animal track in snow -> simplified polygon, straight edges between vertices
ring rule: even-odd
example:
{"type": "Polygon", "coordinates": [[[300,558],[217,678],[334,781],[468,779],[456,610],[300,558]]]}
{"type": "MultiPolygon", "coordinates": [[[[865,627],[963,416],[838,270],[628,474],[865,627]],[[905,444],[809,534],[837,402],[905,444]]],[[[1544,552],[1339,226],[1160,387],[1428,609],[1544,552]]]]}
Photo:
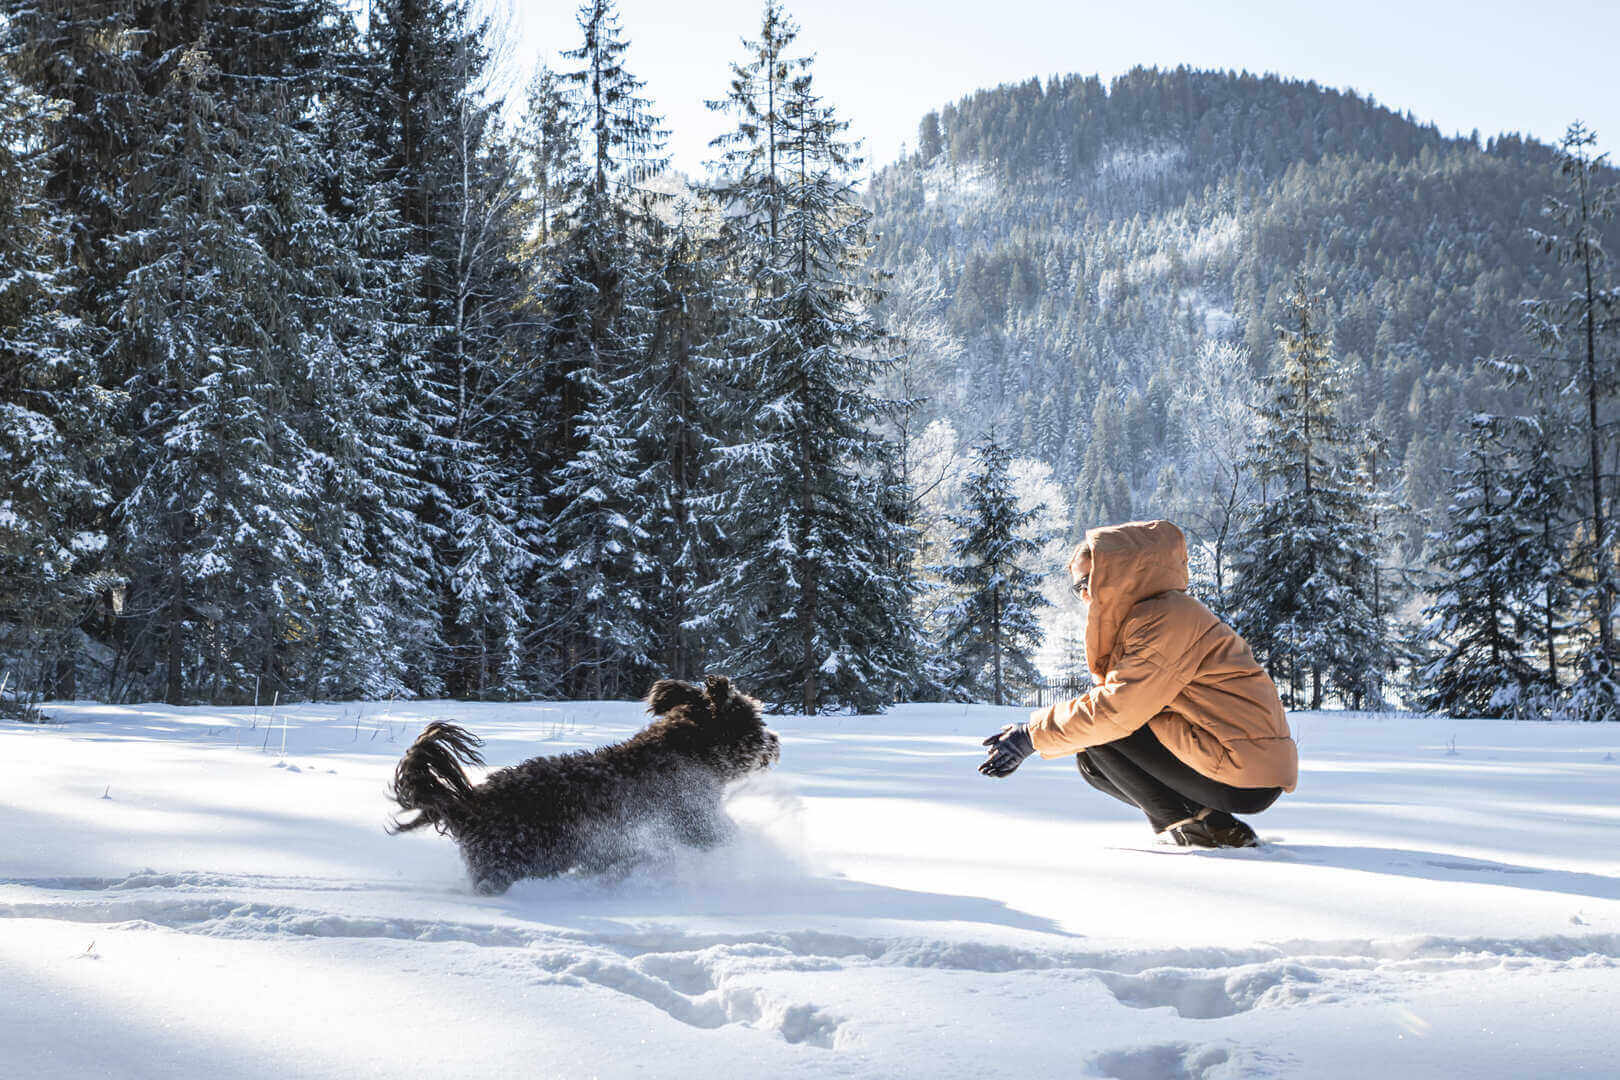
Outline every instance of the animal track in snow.
{"type": "Polygon", "coordinates": [[[785,1041],[833,1049],[837,1032],[844,1021],[813,1004],[788,1000],[755,986],[738,984],[725,970],[725,953],[707,949],[704,953],[636,958],[631,962],[594,956],[579,960],[545,980],[566,983],[586,982],[643,1000],[680,1022],[699,1028],[711,1029],[738,1022],[779,1034],[785,1041]]]}
{"type": "Polygon", "coordinates": [[[147,869],[116,877],[77,876],[46,878],[0,878],[0,887],[17,886],[44,890],[86,892],[111,892],[161,888],[174,890],[240,888],[287,889],[305,891],[359,892],[371,891],[384,886],[348,879],[327,879],[308,877],[241,874],[235,875],[196,871],[164,872],[147,869]]]}
{"type": "Polygon", "coordinates": [[[1210,1019],[1224,1017],[1257,1008],[1277,1007],[1301,1003],[1321,990],[1322,977],[1315,970],[1290,961],[1276,961],[1260,965],[1245,965],[1217,971],[1162,968],[1132,976],[1100,971],[1097,976],[1120,1003],[1140,1008],[1168,1006],[1185,1019],[1210,1019]]]}
{"type": "MultiPolygon", "coordinates": [[[[991,974],[1066,972],[1095,979],[1123,1006],[1144,1009],[1167,1008],[1186,1020],[1207,1020],[1345,996],[1376,994],[1409,975],[1481,969],[1519,970],[1620,965],[1620,934],[1576,934],[1527,939],[1410,938],[1397,940],[1289,941],[1250,946],[1119,951],[1016,947],[975,941],[868,937],[807,930],[733,934],[692,932],[656,926],[603,932],[566,929],[518,920],[497,924],[334,913],[320,908],[322,893],[384,890],[393,886],[311,878],[145,871],[123,876],[0,880],[0,918],[44,918],[260,941],[289,936],[455,943],[511,951],[502,965],[556,985],[590,985],[642,1000],[682,1023],[707,1029],[742,1023],[794,1043],[835,1049],[847,1019],[814,1002],[790,999],[769,989],[772,975],[788,972],[908,968],[991,974]],[[265,902],[265,891],[289,894],[287,903],[265,902]]],[[[1093,1060],[1093,1067],[1118,1078],[1248,1075],[1208,1046],[1166,1045],[1110,1052],[1093,1060]]]]}
{"type": "Polygon", "coordinates": [[[1105,1052],[1093,1058],[1090,1065],[1099,1075],[1116,1080],[1212,1080],[1212,1073],[1218,1070],[1227,1075],[1256,1076],[1252,1062],[1242,1061],[1243,1068],[1237,1073],[1221,1067],[1235,1064],[1231,1050],[1219,1045],[1196,1046],[1180,1043],[1170,1043],[1105,1052]]]}

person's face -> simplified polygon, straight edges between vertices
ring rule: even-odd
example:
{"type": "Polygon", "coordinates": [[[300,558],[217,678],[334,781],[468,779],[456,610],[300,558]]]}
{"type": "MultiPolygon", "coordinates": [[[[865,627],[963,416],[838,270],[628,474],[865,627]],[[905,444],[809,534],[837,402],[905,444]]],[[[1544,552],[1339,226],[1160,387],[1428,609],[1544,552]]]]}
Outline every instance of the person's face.
{"type": "Polygon", "coordinates": [[[1092,566],[1092,562],[1089,552],[1084,552],[1068,568],[1071,575],[1071,589],[1074,595],[1084,604],[1089,604],[1091,597],[1089,586],[1089,579],[1092,566]]]}

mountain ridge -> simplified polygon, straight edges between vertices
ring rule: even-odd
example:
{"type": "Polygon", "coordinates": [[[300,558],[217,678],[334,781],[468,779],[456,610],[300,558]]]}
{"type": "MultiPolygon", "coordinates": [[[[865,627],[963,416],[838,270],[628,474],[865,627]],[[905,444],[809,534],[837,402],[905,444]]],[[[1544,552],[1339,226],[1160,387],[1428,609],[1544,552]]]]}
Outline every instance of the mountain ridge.
{"type": "Polygon", "coordinates": [[[1243,346],[1257,375],[1269,367],[1285,289],[1297,272],[1323,291],[1336,348],[1351,381],[1351,421],[1381,428],[1407,473],[1412,545],[1444,504],[1453,433],[1473,411],[1518,407],[1518,393],[1498,386],[1482,358],[1530,351],[1519,323],[1519,301],[1561,289],[1563,273],[1526,238],[1553,183],[1554,148],[1518,135],[1449,137],[1352,91],[1327,90],[1308,80],[1179,69],[1136,68],[1105,86],[1097,77],[1064,76],[975,91],[922,119],[918,152],[875,173],[866,191],[877,238],[871,263],[907,287],[926,277],[937,295],[933,314],[960,344],[960,358],[915,357],[912,375],[932,397],[924,417],[953,414],[965,440],[993,424],[1010,434],[1016,452],[1049,461],[1059,481],[1071,486],[1082,473],[1095,397],[1112,392],[1127,415],[1129,440],[1116,465],[1129,489],[1128,505],[1098,505],[1077,494],[1075,521],[1148,514],[1156,508],[1157,472],[1174,454],[1178,433],[1167,428],[1164,404],[1178,366],[1209,342],[1243,346]]]}

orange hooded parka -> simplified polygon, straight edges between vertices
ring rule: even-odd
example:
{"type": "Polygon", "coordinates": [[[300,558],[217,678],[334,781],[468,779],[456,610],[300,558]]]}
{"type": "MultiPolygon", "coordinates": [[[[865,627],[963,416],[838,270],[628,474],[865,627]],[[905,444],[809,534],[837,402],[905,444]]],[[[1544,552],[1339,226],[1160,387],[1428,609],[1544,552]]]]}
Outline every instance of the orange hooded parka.
{"type": "Polygon", "coordinates": [[[1125,737],[1145,724],[1174,756],[1203,775],[1235,787],[1295,789],[1298,773],[1298,755],[1276,687],[1241,636],[1188,594],[1187,542],[1175,524],[1161,520],[1097,528],[1087,533],[1092,559],[1086,638],[1087,663],[1098,684],[1084,695],[1032,713],[1028,729],[1034,747],[1045,758],[1060,757],[1125,737]]]}

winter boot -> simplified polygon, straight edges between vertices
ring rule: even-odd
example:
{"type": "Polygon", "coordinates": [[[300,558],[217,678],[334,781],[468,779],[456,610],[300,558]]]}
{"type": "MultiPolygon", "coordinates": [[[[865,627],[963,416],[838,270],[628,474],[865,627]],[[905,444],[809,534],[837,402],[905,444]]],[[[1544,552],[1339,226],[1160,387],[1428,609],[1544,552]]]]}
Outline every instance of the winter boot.
{"type": "Polygon", "coordinates": [[[1207,808],[1194,816],[1172,824],[1158,834],[1160,842],[1177,846],[1213,848],[1232,847],[1254,847],[1260,844],[1252,828],[1226,812],[1207,808]]]}

